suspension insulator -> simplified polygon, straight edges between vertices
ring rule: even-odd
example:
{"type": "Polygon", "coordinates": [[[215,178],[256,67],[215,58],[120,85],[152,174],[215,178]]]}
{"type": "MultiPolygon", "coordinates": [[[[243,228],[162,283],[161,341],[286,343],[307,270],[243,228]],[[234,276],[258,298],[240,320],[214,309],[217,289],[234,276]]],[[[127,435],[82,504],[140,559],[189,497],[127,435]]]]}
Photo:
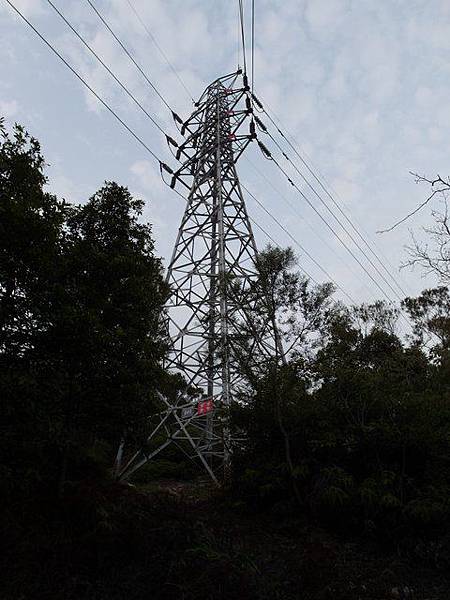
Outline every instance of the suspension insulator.
{"type": "Polygon", "coordinates": [[[247,89],[248,89],[248,78],[246,74],[244,74],[243,77],[244,88],[247,89]]]}
{"type": "Polygon", "coordinates": [[[183,125],[183,121],[182,120],[179,116],[178,114],[173,111],[172,110],[172,115],[174,120],[180,124],[183,125]]]}
{"type": "Polygon", "coordinates": [[[252,120],[250,123],[249,127],[251,139],[257,138],[256,137],[256,135],[255,122],[252,120]]]}
{"type": "Polygon", "coordinates": [[[245,99],[245,100],[247,112],[250,113],[253,111],[250,99],[247,95],[245,99]]]}
{"type": "Polygon", "coordinates": [[[254,101],[260,109],[263,109],[263,105],[262,104],[259,100],[255,95],[255,94],[252,93],[252,97],[254,101]]]}
{"type": "Polygon", "coordinates": [[[168,144],[173,146],[177,148],[178,148],[179,144],[173,138],[168,135],[166,135],[166,139],[168,144]]]}
{"type": "Polygon", "coordinates": [[[164,162],[160,162],[160,168],[166,171],[167,173],[172,174],[174,173],[172,169],[166,164],[164,162]]]}
{"type": "Polygon", "coordinates": [[[271,153],[270,152],[267,148],[262,142],[258,141],[258,144],[263,153],[267,158],[271,159],[272,157],[271,153]]]}
{"type": "Polygon", "coordinates": [[[265,132],[267,132],[267,128],[261,120],[255,115],[255,120],[259,128],[265,132]]]}

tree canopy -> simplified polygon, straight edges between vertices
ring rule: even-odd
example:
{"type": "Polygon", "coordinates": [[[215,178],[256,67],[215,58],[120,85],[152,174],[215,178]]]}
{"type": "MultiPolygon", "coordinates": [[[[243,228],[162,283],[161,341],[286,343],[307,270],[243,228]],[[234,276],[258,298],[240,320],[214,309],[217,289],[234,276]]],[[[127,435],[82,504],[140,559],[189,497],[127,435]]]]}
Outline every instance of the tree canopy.
{"type": "Polygon", "coordinates": [[[7,459],[3,465],[14,481],[33,470],[39,480],[42,473],[61,484],[71,469],[96,445],[107,443],[117,446],[124,433],[129,437],[139,435],[146,418],[154,409],[155,390],[167,379],[161,364],[167,346],[161,316],[167,293],[160,259],[155,256],[151,227],[140,222],[143,202],[132,197],[126,188],[109,181],[84,204],[77,206],[61,201],[46,191],[45,163],[38,142],[17,125],[11,135],[3,127],[0,155],[0,392],[8,422],[0,443],[7,459]]]}

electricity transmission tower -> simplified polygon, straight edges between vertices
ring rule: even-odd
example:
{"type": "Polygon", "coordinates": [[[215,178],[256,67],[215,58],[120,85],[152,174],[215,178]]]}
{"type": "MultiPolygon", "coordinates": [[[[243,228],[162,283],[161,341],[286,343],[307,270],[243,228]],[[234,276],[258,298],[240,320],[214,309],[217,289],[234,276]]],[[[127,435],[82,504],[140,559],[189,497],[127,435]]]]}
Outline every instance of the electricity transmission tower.
{"type": "MultiPolygon", "coordinates": [[[[250,119],[252,110],[246,77],[238,72],[218,79],[207,87],[190,118],[184,123],[174,114],[184,140],[181,146],[169,138],[182,167],[172,176],[171,187],[181,184],[190,191],[167,272],[171,295],[167,305],[167,325],[172,344],[167,367],[183,375],[189,386],[199,390],[197,399],[181,395],[174,404],[161,394],[161,412],[157,415],[146,447],[137,452],[126,465],[117,472],[124,479],[170,444],[175,444],[186,454],[200,461],[213,480],[217,481],[229,465],[232,442],[228,422],[230,405],[236,397],[242,382],[236,363],[236,355],[243,352],[241,330],[251,331],[256,301],[254,293],[256,245],[236,169],[236,162],[255,135],[253,123],[250,119]],[[249,128],[242,125],[250,122],[249,128]]],[[[267,321],[245,344],[247,361],[258,360],[274,354],[274,334],[267,321]]]]}

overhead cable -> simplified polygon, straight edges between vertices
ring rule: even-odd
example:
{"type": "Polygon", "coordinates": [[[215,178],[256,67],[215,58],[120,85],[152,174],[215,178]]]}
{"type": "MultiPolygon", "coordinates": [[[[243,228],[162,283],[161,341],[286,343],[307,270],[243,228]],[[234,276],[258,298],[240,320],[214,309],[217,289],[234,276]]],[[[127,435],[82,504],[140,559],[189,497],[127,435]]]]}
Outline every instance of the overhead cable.
{"type": "Polygon", "coordinates": [[[123,43],[91,0],[86,0],[93,10],[97,15],[100,20],[108,30],[116,41],[144,78],[146,81],[155,92],[164,104],[172,113],[174,112],[172,108],[162,94],[151,80],[147,74],[139,64],[128,49],[123,43]]]}
{"type": "Polygon", "coordinates": [[[51,0],[47,0],[48,4],[55,10],[60,17],[72,31],[83,44],[100,63],[104,68],[139,108],[151,121],[166,138],[167,136],[165,131],[155,119],[142,105],[115,74],[111,70],[107,65],[79,33],[62,13],[54,4],[51,0]]]}
{"type": "MultiPolygon", "coordinates": [[[[60,53],[37,29],[10,0],[6,0],[11,7],[45,44],[81,82],[94,96],[114,117],[144,148],[158,163],[162,169],[170,173],[174,173],[149,147],[101,97],[71,65],[60,53]]],[[[251,220],[274,244],[279,245],[255,220],[251,220]]],[[[174,190],[180,198],[186,201],[188,200],[185,196],[176,190],[174,190]]],[[[310,279],[317,283],[311,275],[302,269],[310,279]]],[[[67,22],[69,26],[71,25],[67,22]]]]}
{"type": "Polygon", "coordinates": [[[254,92],[254,84],[255,62],[254,58],[255,50],[255,0],[252,0],[251,19],[251,69],[252,95],[254,92]]]}
{"type": "Polygon", "coordinates": [[[338,289],[354,304],[357,304],[354,300],[334,279],[326,270],[310,253],[287,229],[256,197],[245,185],[241,184],[241,186],[247,193],[257,204],[283,231],[318,268],[322,271],[330,282],[338,289]]]}
{"type": "Polygon", "coordinates": [[[382,267],[389,275],[393,280],[404,297],[408,295],[400,284],[397,278],[393,277],[386,267],[386,263],[393,271],[394,268],[387,257],[380,250],[372,240],[373,245],[381,256],[381,258],[373,248],[366,238],[369,237],[366,231],[359,224],[359,228],[362,230],[366,237],[363,236],[352,220],[333,195],[327,188],[323,181],[325,178],[316,174],[313,168],[298,150],[299,143],[291,136],[284,134],[270,113],[277,119],[279,123],[283,126],[279,117],[270,109],[264,104],[261,109],[276,129],[278,133],[285,141],[308,171],[317,182],[323,191],[330,199],[355,232],[382,267]]]}
{"type": "MultiPolygon", "coordinates": [[[[324,246],[326,246],[351,273],[356,276],[356,272],[353,264],[344,260],[340,254],[336,254],[336,249],[329,244],[326,238],[323,237],[312,224],[298,209],[297,206],[290,201],[285,194],[284,194],[274,185],[272,180],[249,159],[247,155],[243,157],[260,178],[264,180],[267,184],[291,209],[296,214],[300,221],[305,223],[308,227],[324,246]]],[[[368,292],[371,293],[370,289],[364,280],[361,283],[368,292]]]]}
{"type": "Polygon", "coordinates": [[[241,40],[243,56],[243,68],[245,75],[247,72],[246,56],[245,37],[245,26],[244,17],[243,0],[238,0],[239,4],[239,17],[241,36],[241,40]]]}
{"type": "MultiPolygon", "coordinates": [[[[279,163],[278,160],[273,157],[268,149],[259,141],[257,141],[263,155],[269,160],[273,161],[276,166],[283,174],[292,187],[301,195],[340,242],[345,247],[347,251],[358,264],[383,295],[387,299],[389,303],[394,304],[393,300],[386,292],[379,283],[366,268],[352,250],[339,235],[333,227],[314,206],[294,181],[290,178],[288,174],[279,163]]],[[[409,327],[414,328],[402,309],[400,310],[400,314],[409,327]]]]}
{"type": "Polygon", "coordinates": [[[150,39],[173,73],[185,91],[191,101],[194,102],[193,96],[191,92],[184,81],[179,73],[175,68],[158,42],[154,35],[137,10],[130,0],[126,0],[127,3],[144,29],[148,35],[150,39]]]}
{"type": "Polygon", "coordinates": [[[145,149],[166,171],[165,166],[172,172],[172,171],[149,147],[122,119],[98,94],[69,63],[56,49],[36,28],[14,4],[9,0],[5,0],[11,7],[27,24],[36,34],[51,50],[64,64],[82,83],[96,98],[116,119],[145,149]]]}
{"type": "MultiPolygon", "coordinates": [[[[125,122],[99,95],[56,49],[16,7],[10,0],[6,0],[9,5],[62,62],[82,83],[96,98],[114,117],[158,163],[161,168],[169,173],[173,173],[172,169],[165,164],[157,155],[125,122]]],[[[303,197],[303,192],[292,181],[276,159],[270,157],[273,161],[290,182],[303,197]]],[[[371,278],[380,290],[386,295],[384,291],[370,275],[371,278]]],[[[325,221],[320,213],[317,213],[332,231],[332,227],[325,221]]],[[[179,196],[186,200],[186,197],[176,191],[179,196]]],[[[365,270],[356,257],[354,257],[363,269],[365,270]]],[[[56,9],[52,3],[48,0],[51,5],[56,9]]],[[[62,14],[57,11],[63,19],[62,14]]],[[[69,23],[66,21],[71,28],[73,30],[69,23]]],[[[87,1],[91,4],[90,0],[87,1]]],[[[347,248],[351,254],[351,251],[347,248]]]]}
{"type": "MultiPolygon", "coordinates": [[[[266,133],[274,143],[283,156],[291,165],[304,182],[312,191],[326,209],[336,221],[372,267],[378,275],[400,302],[403,299],[396,290],[386,278],[377,266],[348,229],[342,221],[329,206],[328,204],[312,185],[296,165],[283,150],[283,149],[277,141],[260,120],[256,117],[256,122],[262,124],[266,133]]],[[[389,276],[393,279],[394,283],[397,283],[391,273],[384,267],[389,276]]]]}
{"type": "Polygon", "coordinates": [[[271,160],[285,177],[292,187],[294,187],[301,196],[313,210],[326,226],[346,249],[347,251],[381,292],[389,302],[393,302],[389,296],[372,275],[366,268],[353,251],[346,243],[335,229],[317,209],[284,169],[276,158],[272,156],[271,152],[261,143],[263,142],[257,141],[262,153],[266,159],[271,160]]]}

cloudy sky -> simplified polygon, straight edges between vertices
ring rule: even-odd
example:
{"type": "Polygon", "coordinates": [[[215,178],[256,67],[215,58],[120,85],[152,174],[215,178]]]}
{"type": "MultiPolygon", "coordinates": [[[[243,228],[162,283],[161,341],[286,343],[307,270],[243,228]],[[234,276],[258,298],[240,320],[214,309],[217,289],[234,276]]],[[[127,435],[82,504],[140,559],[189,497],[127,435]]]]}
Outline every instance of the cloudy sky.
{"type": "MultiPolygon", "coordinates": [[[[430,207],[390,234],[376,235],[376,231],[392,224],[421,202],[429,190],[415,184],[409,170],[429,175],[448,175],[448,131],[450,124],[450,0],[256,0],[255,90],[262,101],[281,119],[284,130],[296,139],[300,149],[336,194],[336,199],[377,248],[378,255],[407,294],[435,284],[432,278],[397,267],[406,259],[405,244],[409,242],[410,228],[420,236],[420,228],[430,222],[430,207]]],[[[73,202],[85,202],[105,180],[117,180],[146,201],[145,218],[153,222],[158,250],[165,259],[169,256],[183,208],[179,198],[162,183],[154,161],[13,12],[5,0],[0,0],[0,112],[10,125],[17,120],[41,141],[47,159],[51,190],[73,202]]],[[[234,70],[239,59],[237,0],[131,0],[195,99],[212,79],[234,70]]],[[[300,196],[283,180],[274,166],[263,159],[255,146],[238,166],[242,181],[354,299],[361,301],[382,297],[380,291],[300,196]]],[[[81,44],[45,0],[11,0],[156,153],[175,166],[162,136],[81,44]]],[[[176,138],[170,114],[103,25],[85,0],[52,0],[163,127],[176,138]]],[[[136,18],[126,0],[95,0],[96,5],[173,107],[185,118],[190,112],[193,103],[136,18]]],[[[293,243],[249,197],[248,211],[282,246],[293,243]]],[[[305,269],[318,280],[325,280],[320,270],[294,246],[305,269]]],[[[316,195],[305,191],[318,210],[328,217],[316,195]]],[[[368,268],[390,297],[392,293],[368,264],[368,268]]],[[[268,242],[263,233],[254,230],[260,247],[268,242]]],[[[365,265],[368,261],[354,248],[354,252],[365,265]]],[[[250,0],[244,1],[248,18],[250,0]]]]}

